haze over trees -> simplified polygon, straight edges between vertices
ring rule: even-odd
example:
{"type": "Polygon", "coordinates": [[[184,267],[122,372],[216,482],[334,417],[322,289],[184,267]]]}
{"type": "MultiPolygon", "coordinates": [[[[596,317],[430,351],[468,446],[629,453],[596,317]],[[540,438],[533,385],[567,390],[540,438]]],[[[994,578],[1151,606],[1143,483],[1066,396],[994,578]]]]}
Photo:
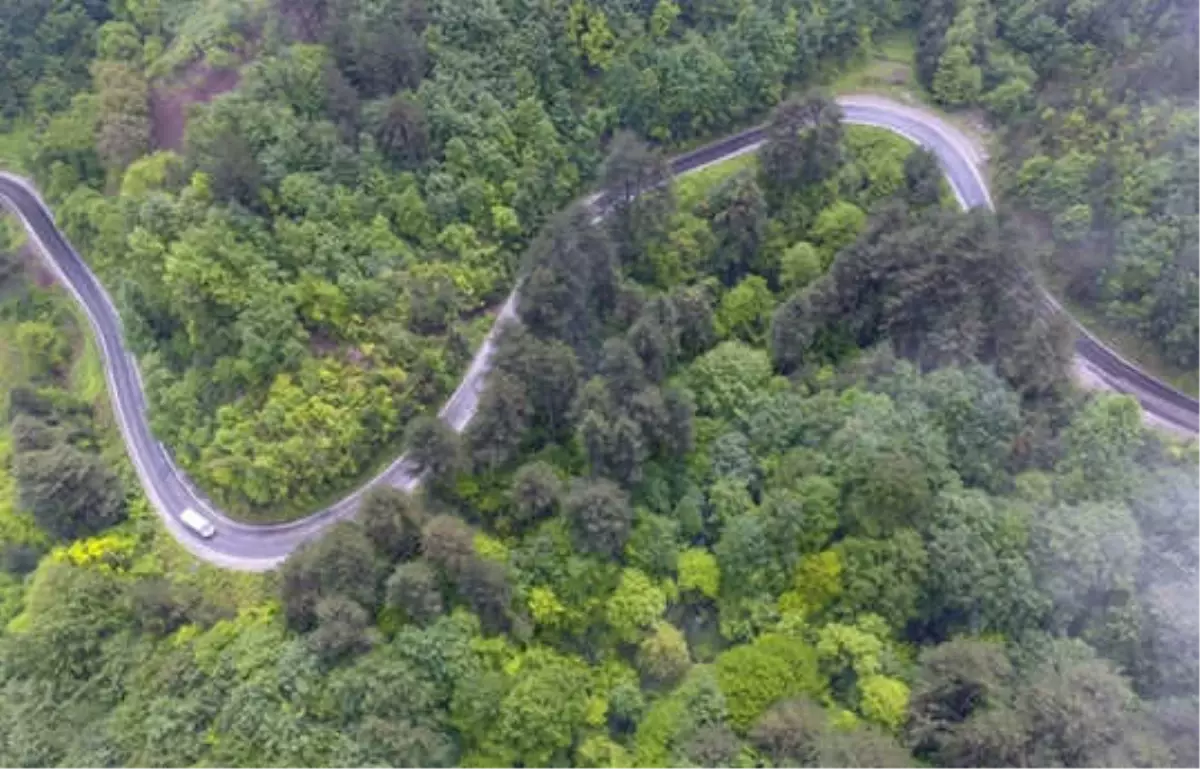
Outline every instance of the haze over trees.
{"type": "Polygon", "coordinates": [[[1067,295],[1153,347],[1172,364],[1194,372],[1198,356],[1197,217],[1200,207],[1197,195],[1197,32],[1195,8],[1188,4],[1100,3],[1084,11],[1042,2],[1005,3],[941,0],[922,5],[918,30],[917,75],[938,101],[949,106],[982,105],[1000,126],[1005,151],[998,168],[1001,192],[1042,239],[1041,263],[1066,290],[1067,295]]]}

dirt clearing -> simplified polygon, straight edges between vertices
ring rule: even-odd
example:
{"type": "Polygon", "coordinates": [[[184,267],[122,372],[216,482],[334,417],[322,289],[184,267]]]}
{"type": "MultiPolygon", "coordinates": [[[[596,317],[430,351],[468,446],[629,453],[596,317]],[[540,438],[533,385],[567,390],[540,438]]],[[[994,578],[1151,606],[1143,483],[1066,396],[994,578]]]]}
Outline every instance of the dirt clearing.
{"type": "Polygon", "coordinates": [[[186,70],[182,78],[172,83],[161,83],[152,88],[150,100],[152,122],[151,135],[152,143],[156,149],[167,149],[179,151],[182,147],[189,107],[193,104],[207,102],[219,95],[235,88],[241,79],[237,69],[213,69],[201,61],[186,70]]]}

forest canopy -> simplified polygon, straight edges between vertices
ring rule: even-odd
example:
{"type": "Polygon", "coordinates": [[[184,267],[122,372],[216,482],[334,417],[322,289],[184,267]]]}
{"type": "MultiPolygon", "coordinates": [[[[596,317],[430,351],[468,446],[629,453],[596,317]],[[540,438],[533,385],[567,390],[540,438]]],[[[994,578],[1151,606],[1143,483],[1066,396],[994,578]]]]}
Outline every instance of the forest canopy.
{"type": "Polygon", "coordinates": [[[425,474],[418,490],[372,489],[357,512],[262,576],[199,565],[172,540],[140,489],[107,406],[101,363],[66,295],[46,283],[8,221],[0,232],[0,765],[136,766],[1154,766],[1198,765],[1197,446],[1147,428],[1131,397],[1080,391],[1072,382],[1070,325],[1045,311],[1029,264],[1062,281],[1069,296],[1192,368],[1196,349],[1195,8],[1177,3],[789,2],[306,0],[51,4],[0,0],[0,116],[63,229],[111,291],[144,375],[154,431],[188,473],[230,513],[253,520],[291,518],[341,493],[404,448],[425,474]],[[884,131],[845,124],[832,96],[810,87],[892,33],[915,35],[917,78],[940,105],[982,109],[999,128],[996,213],[959,211],[931,155],[884,131]],[[497,305],[522,278],[518,320],[502,329],[476,417],[460,435],[432,415],[461,376],[497,305]],[[674,180],[666,154],[767,119],[761,152],[674,180]],[[575,200],[604,189],[606,216],[575,200]]]}
{"type": "MultiPolygon", "coordinates": [[[[421,491],[372,490],[355,519],[295,551],[256,597],[239,600],[184,580],[153,556],[153,517],[135,494],[131,521],[22,560],[13,554],[0,662],[3,761],[16,764],[529,765],[1192,765],[1196,747],[1196,452],[1143,427],[1139,406],[1126,396],[1080,394],[1067,380],[1069,340],[1053,317],[1033,323],[1035,284],[1003,256],[1014,241],[994,215],[963,212],[904,173],[919,151],[841,125],[837,107],[816,94],[776,112],[778,123],[798,109],[822,117],[802,131],[819,162],[790,184],[789,155],[770,151],[683,206],[670,185],[620,202],[603,222],[574,206],[551,218],[524,255],[529,277],[518,323],[504,329],[477,416],[461,436],[431,420],[413,421],[407,437],[428,478],[421,491]],[[899,182],[886,190],[860,184],[864,168],[890,168],[899,182]],[[1015,303],[1010,307],[960,290],[966,281],[1015,303]]],[[[29,394],[10,409],[17,462],[55,450],[27,419],[68,419],[29,394]]],[[[653,149],[623,139],[603,166],[615,182],[631,157],[654,157],[653,149]]],[[[17,475],[16,486],[37,496],[36,476],[17,475]]],[[[57,382],[53,368],[41,372],[44,393],[57,382]]]]}

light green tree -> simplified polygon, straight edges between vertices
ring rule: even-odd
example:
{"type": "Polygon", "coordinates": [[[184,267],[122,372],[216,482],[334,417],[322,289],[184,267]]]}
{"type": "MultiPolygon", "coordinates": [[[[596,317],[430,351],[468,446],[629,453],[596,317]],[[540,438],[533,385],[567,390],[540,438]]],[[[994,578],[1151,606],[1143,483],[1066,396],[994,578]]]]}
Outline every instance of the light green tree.
{"type": "Polygon", "coordinates": [[[703,548],[689,548],[680,554],[678,564],[678,585],[681,590],[693,590],[710,599],[714,599],[718,596],[721,575],[719,566],[715,557],[707,550],[703,548]]]}
{"type": "Polygon", "coordinates": [[[628,568],[622,571],[620,581],[616,590],[608,600],[606,606],[606,615],[608,622],[622,640],[629,642],[637,642],[666,609],[666,594],[647,576],[639,570],[628,568]]]}
{"type": "Polygon", "coordinates": [[[763,344],[765,336],[775,304],[774,296],[765,279],[757,275],[751,275],[744,279],[723,297],[716,313],[716,325],[718,333],[722,338],[735,337],[749,344],[759,346],[763,344]]]}
{"type": "Polygon", "coordinates": [[[822,260],[818,251],[811,243],[804,241],[799,241],[787,249],[781,257],[780,274],[780,283],[785,291],[796,291],[805,287],[821,274],[823,270],[822,260]]]}

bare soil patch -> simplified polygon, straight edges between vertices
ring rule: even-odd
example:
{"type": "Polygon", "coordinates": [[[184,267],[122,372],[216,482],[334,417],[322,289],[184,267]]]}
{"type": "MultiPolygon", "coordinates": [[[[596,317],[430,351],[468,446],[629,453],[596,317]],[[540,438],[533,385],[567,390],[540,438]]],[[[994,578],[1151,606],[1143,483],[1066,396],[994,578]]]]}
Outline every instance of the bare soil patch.
{"type": "Polygon", "coordinates": [[[206,103],[221,94],[233,90],[241,80],[239,70],[230,68],[214,69],[201,61],[188,68],[180,79],[173,82],[156,84],[152,89],[150,100],[152,124],[151,135],[153,145],[158,149],[181,150],[190,106],[197,103],[206,103]]]}

